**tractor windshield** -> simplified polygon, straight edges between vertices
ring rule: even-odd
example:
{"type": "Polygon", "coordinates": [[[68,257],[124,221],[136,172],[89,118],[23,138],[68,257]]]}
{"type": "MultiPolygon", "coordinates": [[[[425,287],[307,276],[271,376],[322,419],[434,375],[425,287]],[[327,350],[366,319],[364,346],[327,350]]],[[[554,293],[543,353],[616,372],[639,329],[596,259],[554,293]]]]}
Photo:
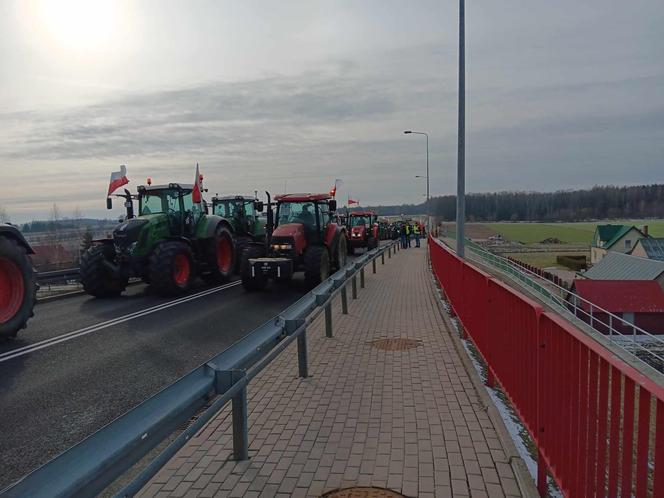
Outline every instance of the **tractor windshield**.
{"type": "Polygon", "coordinates": [[[184,201],[183,205],[186,210],[191,210],[192,204],[192,193],[174,189],[168,189],[166,190],[157,190],[147,192],[140,196],[139,205],[139,211],[141,215],[157,213],[178,213],[182,210],[180,202],[181,197],[184,201]]]}
{"type": "Polygon", "coordinates": [[[358,226],[362,226],[366,225],[366,218],[363,216],[351,216],[350,219],[350,225],[351,227],[358,226]]]}
{"type": "Polygon", "coordinates": [[[285,202],[279,204],[277,210],[277,224],[280,225],[291,223],[301,223],[307,226],[316,227],[316,210],[313,202],[285,202]]]}

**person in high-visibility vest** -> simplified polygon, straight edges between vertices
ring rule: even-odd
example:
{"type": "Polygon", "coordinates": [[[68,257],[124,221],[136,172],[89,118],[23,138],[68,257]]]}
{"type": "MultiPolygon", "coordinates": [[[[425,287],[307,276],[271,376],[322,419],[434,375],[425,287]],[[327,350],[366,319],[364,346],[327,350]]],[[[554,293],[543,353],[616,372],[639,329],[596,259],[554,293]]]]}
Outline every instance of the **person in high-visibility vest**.
{"type": "Polygon", "coordinates": [[[419,248],[420,246],[420,230],[419,223],[415,223],[413,226],[413,230],[416,242],[416,248],[419,248]]]}
{"type": "Polygon", "coordinates": [[[410,224],[409,223],[405,223],[406,234],[407,242],[407,248],[410,248],[411,246],[411,241],[412,229],[410,224]]]}

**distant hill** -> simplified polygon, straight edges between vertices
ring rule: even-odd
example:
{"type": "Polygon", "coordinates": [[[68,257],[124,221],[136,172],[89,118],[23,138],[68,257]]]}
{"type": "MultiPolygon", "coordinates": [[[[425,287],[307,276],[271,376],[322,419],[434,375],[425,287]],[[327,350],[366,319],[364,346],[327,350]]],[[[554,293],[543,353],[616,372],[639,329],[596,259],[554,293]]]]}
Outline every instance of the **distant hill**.
{"type": "MultiPolygon", "coordinates": [[[[571,190],[551,192],[524,192],[520,191],[489,193],[471,193],[466,195],[466,213],[468,221],[578,221],[604,219],[631,219],[664,218],[664,184],[653,184],[636,186],[599,186],[584,190],[571,190]]],[[[431,197],[431,214],[446,221],[453,221],[456,216],[456,195],[431,197]]],[[[364,207],[360,209],[373,209],[381,215],[422,214],[426,212],[426,203],[397,205],[364,207]]]]}

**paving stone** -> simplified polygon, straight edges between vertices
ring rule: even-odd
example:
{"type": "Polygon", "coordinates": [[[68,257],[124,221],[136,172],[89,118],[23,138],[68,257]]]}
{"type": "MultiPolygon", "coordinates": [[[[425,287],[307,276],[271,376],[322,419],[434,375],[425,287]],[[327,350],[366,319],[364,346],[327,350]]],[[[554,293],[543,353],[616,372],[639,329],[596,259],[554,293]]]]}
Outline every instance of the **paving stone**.
{"type": "Polygon", "coordinates": [[[439,311],[438,295],[425,259],[425,247],[398,252],[377,268],[377,274],[366,273],[366,289],[358,289],[358,300],[349,300],[349,315],[342,315],[338,298],[333,303],[334,338],[325,338],[323,317],[316,318],[308,328],[309,379],[297,378],[297,344],[290,345],[253,380],[248,391],[250,461],[229,462],[232,449],[230,406],[226,407],[189,441],[141,492],[142,496],[198,494],[202,496],[317,496],[341,486],[384,486],[409,496],[512,496],[520,493],[504,450],[472,382],[457,351],[439,311]],[[372,340],[399,339],[389,344],[405,345],[410,339],[413,349],[385,351],[371,346],[372,340]]]}

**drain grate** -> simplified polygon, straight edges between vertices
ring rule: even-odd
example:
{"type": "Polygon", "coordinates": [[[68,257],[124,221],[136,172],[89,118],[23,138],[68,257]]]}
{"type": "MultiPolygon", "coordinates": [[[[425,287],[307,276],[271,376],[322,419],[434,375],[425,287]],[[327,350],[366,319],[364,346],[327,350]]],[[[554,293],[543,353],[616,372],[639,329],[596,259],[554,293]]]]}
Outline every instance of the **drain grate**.
{"type": "Polygon", "coordinates": [[[405,498],[405,495],[389,490],[381,488],[369,487],[354,487],[328,492],[323,495],[324,498],[405,498]]]}
{"type": "Polygon", "coordinates": [[[386,351],[404,351],[416,348],[422,344],[421,340],[405,338],[390,338],[388,339],[380,339],[368,342],[369,345],[375,348],[386,351]]]}

